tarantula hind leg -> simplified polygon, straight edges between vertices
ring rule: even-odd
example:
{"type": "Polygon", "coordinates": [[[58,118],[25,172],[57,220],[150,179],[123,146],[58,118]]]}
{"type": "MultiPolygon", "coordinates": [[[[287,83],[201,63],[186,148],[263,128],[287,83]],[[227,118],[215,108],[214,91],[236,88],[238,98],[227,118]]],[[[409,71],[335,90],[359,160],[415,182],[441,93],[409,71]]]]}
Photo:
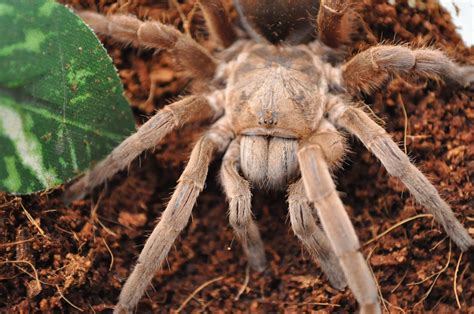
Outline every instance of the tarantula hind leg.
{"type": "Polygon", "coordinates": [[[354,229],[351,223],[348,215],[337,193],[334,182],[333,182],[325,156],[323,145],[314,144],[303,146],[298,153],[298,157],[303,181],[307,196],[317,210],[318,215],[335,253],[338,258],[349,287],[359,303],[361,309],[361,313],[382,313],[378,299],[376,284],[368,265],[360,251],[360,244],[354,229]]]}
{"type": "Polygon", "coordinates": [[[237,36],[231,24],[227,13],[220,0],[199,0],[200,5],[210,33],[212,37],[218,40],[224,48],[229,47],[236,40],[237,36]]]}
{"type": "Polygon", "coordinates": [[[105,159],[100,162],[91,170],[66,190],[64,198],[67,202],[82,198],[87,194],[95,187],[103,183],[113,175],[126,167],[143,151],[154,147],[162,140],[164,136],[177,127],[188,122],[210,118],[216,115],[216,109],[212,107],[204,97],[194,96],[190,96],[167,106],[159,111],[133,134],[126,139],[109,154],[105,159]]]}
{"type": "Polygon", "coordinates": [[[240,176],[238,170],[238,166],[240,150],[240,144],[237,138],[230,145],[224,156],[221,169],[221,181],[226,195],[229,201],[229,221],[234,230],[237,237],[241,242],[251,268],[257,271],[263,271],[266,266],[266,260],[263,243],[257,225],[253,219],[251,208],[251,194],[249,182],[240,176]]]}
{"type": "Polygon", "coordinates": [[[466,86],[474,82],[474,66],[461,66],[455,63],[441,51],[428,48],[416,49],[412,49],[406,46],[384,45],[370,48],[356,55],[343,66],[343,76],[344,84],[350,93],[369,93],[379,88],[395,75],[403,74],[413,76],[419,76],[434,79],[442,78],[466,86]]]}
{"type": "Polygon", "coordinates": [[[289,187],[288,193],[289,211],[291,224],[294,232],[301,241],[314,260],[319,263],[323,271],[327,276],[330,282],[333,287],[340,290],[346,287],[347,283],[343,272],[339,264],[338,259],[331,247],[329,240],[324,232],[316,223],[315,217],[313,216],[312,209],[304,191],[303,181],[300,179],[289,187]]]}
{"type": "Polygon", "coordinates": [[[95,32],[106,35],[119,42],[136,46],[142,46],[147,48],[171,50],[178,64],[194,78],[211,79],[215,73],[216,63],[214,59],[204,48],[191,38],[185,35],[172,26],[153,21],[148,21],[144,22],[130,15],[117,15],[105,16],[94,12],[86,11],[82,11],[77,13],[95,32]]]}
{"type": "Polygon", "coordinates": [[[422,173],[410,161],[407,155],[405,155],[385,130],[375,122],[362,110],[358,108],[352,107],[341,102],[333,107],[330,113],[331,119],[339,126],[347,130],[359,138],[366,147],[379,159],[390,174],[400,179],[413,195],[418,202],[429,210],[437,221],[443,226],[446,232],[462,251],[466,251],[474,245],[474,241],[471,237],[468,232],[456,218],[450,206],[441,198],[436,189],[422,173]]]}
{"type": "Polygon", "coordinates": [[[361,0],[357,1],[353,0],[349,1],[345,0],[321,0],[317,20],[318,36],[321,41],[332,48],[337,48],[341,46],[350,44],[353,40],[354,35],[362,32],[370,43],[374,44],[376,43],[376,39],[356,10],[357,6],[361,4],[361,0]]]}
{"type": "Polygon", "coordinates": [[[139,256],[138,261],[123,287],[119,297],[119,301],[115,308],[114,313],[129,313],[135,308],[162,262],[167,255],[176,238],[186,225],[189,219],[193,207],[200,192],[204,186],[209,164],[216,152],[220,152],[225,150],[233,135],[228,129],[225,120],[219,120],[196,144],[192,151],[189,161],[179,180],[171,199],[162,215],[160,220],[152,232],[139,256]]]}

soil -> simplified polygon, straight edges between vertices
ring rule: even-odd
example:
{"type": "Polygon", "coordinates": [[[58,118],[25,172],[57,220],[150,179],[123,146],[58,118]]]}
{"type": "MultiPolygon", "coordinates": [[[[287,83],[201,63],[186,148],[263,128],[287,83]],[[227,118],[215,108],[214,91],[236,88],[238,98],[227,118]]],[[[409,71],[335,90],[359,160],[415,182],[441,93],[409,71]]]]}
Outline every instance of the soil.
{"type": "MultiPolygon", "coordinates": [[[[100,188],[91,196],[68,206],[61,202],[62,188],[35,195],[20,197],[0,194],[0,311],[11,313],[46,312],[111,312],[121,287],[171,193],[193,143],[206,126],[195,124],[170,134],[154,151],[145,153],[125,171],[114,176],[105,189],[100,188]]],[[[166,262],[138,306],[137,313],[168,312],[182,306],[182,312],[354,312],[358,308],[350,290],[338,291],[334,290],[291,232],[287,215],[287,205],[283,194],[255,191],[253,203],[264,241],[269,262],[268,270],[262,274],[251,272],[246,279],[246,260],[226,218],[226,201],[217,182],[219,163],[218,159],[210,169],[206,188],[198,200],[191,221],[171,251],[166,262]]],[[[369,261],[378,283],[385,310],[391,312],[474,313],[474,297],[473,252],[462,253],[430,217],[423,216],[424,209],[417,205],[399,181],[390,177],[377,160],[366,151],[358,141],[351,140],[352,150],[342,170],[338,171],[338,188],[363,246],[363,252],[369,261]]],[[[474,184],[472,180],[474,169],[474,90],[426,81],[410,82],[398,77],[384,89],[363,99],[385,123],[386,129],[401,143],[452,206],[458,218],[474,235],[474,184]]],[[[474,63],[474,48],[464,47],[448,14],[433,1],[425,1],[414,9],[403,1],[395,6],[380,0],[366,0],[362,12],[369,27],[380,41],[402,42],[439,47],[460,63],[474,63]]],[[[186,93],[189,81],[175,70],[170,55],[120,46],[103,37],[104,43],[119,71],[138,123],[180,94],[186,93]],[[151,82],[155,85],[153,97],[149,98],[151,82]]],[[[63,0],[69,4],[106,13],[125,12],[168,22],[182,28],[183,24],[176,7],[165,1],[143,0],[113,1],[63,0]]],[[[208,45],[203,19],[196,10],[189,31],[201,42],[208,45]]],[[[196,0],[178,4],[188,18],[196,0]]]]}

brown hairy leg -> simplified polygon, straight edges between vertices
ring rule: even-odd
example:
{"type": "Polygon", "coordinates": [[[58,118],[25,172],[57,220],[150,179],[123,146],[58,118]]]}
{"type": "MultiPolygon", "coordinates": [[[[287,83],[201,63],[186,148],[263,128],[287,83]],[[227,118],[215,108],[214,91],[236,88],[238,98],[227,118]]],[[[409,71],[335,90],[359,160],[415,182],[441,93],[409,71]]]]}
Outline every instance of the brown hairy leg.
{"type": "Polygon", "coordinates": [[[119,297],[119,301],[115,308],[114,313],[129,313],[135,308],[162,262],[167,255],[176,238],[187,224],[193,207],[199,194],[203,190],[209,164],[216,152],[221,152],[225,150],[233,135],[229,128],[226,120],[221,119],[212,126],[210,130],[202,136],[193,149],[188,163],[178,182],[176,189],[159,222],[146,242],[144,247],[139,256],[138,261],[123,287],[119,297]]]}
{"type": "Polygon", "coordinates": [[[253,219],[251,208],[251,194],[249,182],[242,177],[238,172],[240,151],[240,142],[237,138],[230,145],[224,156],[221,169],[221,182],[229,202],[229,219],[237,237],[242,244],[250,266],[257,271],[264,271],[266,264],[266,260],[263,243],[257,225],[253,219]]]}
{"type": "Polygon", "coordinates": [[[221,1],[219,0],[199,0],[200,5],[208,28],[211,36],[219,41],[222,47],[226,48],[230,46],[235,41],[237,37],[232,25],[231,24],[227,13],[221,1]]]}
{"type": "Polygon", "coordinates": [[[101,184],[119,171],[126,167],[143,151],[154,147],[162,140],[164,136],[177,127],[189,122],[211,118],[217,114],[216,110],[204,97],[194,96],[190,96],[165,107],[158,112],[137,130],[137,132],[127,138],[118,146],[103,160],[70,187],[66,192],[65,199],[70,201],[84,197],[87,194],[95,187],[101,184]]]}
{"type": "Polygon", "coordinates": [[[309,201],[304,190],[303,182],[301,179],[289,186],[288,193],[289,211],[291,224],[295,235],[300,239],[304,246],[316,263],[318,263],[334,288],[341,290],[347,285],[342,269],[340,268],[338,259],[331,247],[329,240],[323,230],[317,224],[309,201]]]}
{"type": "Polygon", "coordinates": [[[207,79],[212,79],[216,68],[216,62],[212,56],[200,45],[190,37],[183,34],[173,26],[167,25],[154,21],[148,21],[144,22],[130,15],[116,15],[106,16],[96,13],[88,11],[77,12],[81,18],[97,33],[110,36],[115,40],[122,43],[149,48],[171,50],[177,62],[187,73],[194,78],[207,79]]]}
{"type": "MultiPolygon", "coordinates": [[[[290,219],[294,232],[302,242],[315,261],[319,263],[322,269],[327,276],[333,287],[339,289],[343,289],[347,284],[342,270],[339,265],[338,259],[332,248],[328,238],[324,232],[317,224],[317,213],[313,212],[308,198],[306,195],[303,180],[301,179],[289,186],[288,192],[288,196],[290,219]]],[[[329,166],[333,168],[338,166],[345,153],[345,138],[339,133],[333,125],[326,120],[322,120],[317,132],[302,145],[320,144],[324,146],[325,159],[329,166]]]]}
{"type": "Polygon", "coordinates": [[[358,137],[367,148],[379,159],[390,174],[400,179],[413,195],[418,202],[429,210],[438,222],[442,224],[446,232],[462,251],[466,251],[474,245],[474,241],[462,224],[458,221],[449,205],[441,198],[436,189],[422,173],[410,161],[407,155],[403,153],[387,132],[370,118],[363,110],[346,105],[342,102],[333,106],[330,115],[330,119],[337,125],[347,130],[358,137]]]}
{"type": "Polygon", "coordinates": [[[370,48],[356,55],[342,67],[344,84],[350,93],[369,93],[379,88],[390,79],[393,75],[411,75],[424,77],[432,79],[438,79],[442,78],[456,82],[463,86],[468,85],[474,81],[474,66],[461,66],[456,64],[441,51],[428,48],[417,49],[413,49],[407,46],[383,45],[370,48]]]}
{"type": "Polygon", "coordinates": [[[332,0],[321,0],[319,11],[317,18],[318,35],[320,40],[327,45],[333,48],[337,48],[351,43],[355,34],[361,31],[365,33],[368,41],[373,44],[377,41],[360,16],[354,8],[362,1],[332,0]]]}
{"type": "Polygon", "coordinates": [[[325,142],[321,141],[320,143],[314,142],[303,146],[298,153],[298,158],[305,189],[308,198],[313,204],[316,209],[321,222],[335,253],[338,258],[349,287],[358,301],[362,313],[382,313],[378,300],[376,284],[372,274],[363,256],[360,251],[360,243],[346,211],[337,193],[334,182],[332,180],[326,156],[331,155],[324,150],[327,146],[325,142]]]}

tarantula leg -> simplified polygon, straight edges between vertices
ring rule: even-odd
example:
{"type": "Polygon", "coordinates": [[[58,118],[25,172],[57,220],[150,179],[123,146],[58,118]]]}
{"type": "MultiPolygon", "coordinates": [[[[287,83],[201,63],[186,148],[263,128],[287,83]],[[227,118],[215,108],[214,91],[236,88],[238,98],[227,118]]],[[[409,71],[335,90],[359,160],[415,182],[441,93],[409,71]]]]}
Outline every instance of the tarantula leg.
{"type": "Polygon", "coordinates": [[[407,155],[403,153],[400,149],[383,128],[373,121],[363,110],[342,104],[335,105],[332,111],[331,115],[336,124],[357,136],[368,149],[379,159],[390,174],[400,179],[414,196],[416,200],[429,210],[440,224],[441,223],[447,233],[451,238],[460,248],[464,252],[474,245],[474,241],[463,226],[456,218],[451,208],[439,195],[436,189],[429,181],[410,161],[407,155]]]}
{"type": "Polygon", "coordinates": [[[136,265],[123,287],[119,297],[119,301],[115,309],[114,313],[130,312],[135,308],[149,283],[167,255],[176,238],[186,225],[189,219],[193,207],[199,194],[203,189],[210,162],[216,152],[224,151],[233,136],[232,132],[228,130],[227,122],[221,119],[199,140],[193,149],[188,163],[178,182],[176,189],[159,222],[146,242],[136,265]]]}
{"type": "Polygon", "coordinates": [[[323,271],[327,276],[332,286],[337,289],[342,290],[347,284],[345,278],[337,257],[332,249],[328,239],[323,230],[317,225],[311,209],[309,201],[306,196],[302,180],[301,179],[290,186],[288,192],[289,211],[291,224],[294,232],[301,241],[314,260],[319,263],[323,271]]]}
{"type": "Polygon", "coordinates": [[[432,79],[437,79],[442,78],[459,83],[465,87],[474,81],[474,66],[460,66],[455,63],[442,52],[431,48],[413,49],[406,46],[382,45],[367,50],[358,54],[345,64],[342,69],[344,83],[349,92],[356,93],[358,92],[369,93],[379,88],[385,83],[394,75],[400,74],[421,76],[432,79]]]}
{"type": "Polygon", "coordinates": [[[224,156],[221,171],[221,181],[227,197],[229,201],[229,220],[238,238],[242,243],[244,251],[247,256],[249,264],[255,271],[264,271],[266,264],[266,260],[263,243],[257,225],[252,217],[251,204],[251,193],[248,181],[241,177],[238,171],[238,165],[240,153],[240,145],[239,140],[234,140],[229,146],[224,156]]]}
{"type": "Polygon", "coordinates": [[[66,191],[65,200],[70,201],[84,197],[87,194],[95,187],[101,184],[113,175],[127,166],[141,153],[145,150],[152,148],[160,142],[164,136],[177,127],[183,124],[193,121],[206,119],[216,115],[216,110],[204,97],[190,96],[167,106],[162,109],[154,116],[139,128],[137,132],[127,138],[118,146],[103,160],[76,182],[66,191]]]}
{"type": "Polygon", "coordinates": [[[105,35],[110,36],[115,40],[119,42],[136,46],[143,46],[149,48],[171,50],[179,65],[192,76],[197,78],[210,79],[213,77],[216,67],[216,63],[212,56],[200,45],[191,38],[183,34],[173,26],[163,24],[159,22],[151,21],[144,22],[132,16],[126,15],[116,15],[106,16],[93,12],[87,11],[77,12],[81,18],[96,32],[105,35]]]}
{"type": "Polygon", "coordinates": [[[237,37],[235,32],[229,20],[228,14],[225,9],[220,0],[199,0],[200,5],[209,30],[210,35],[220,41],[221,45],[225,48],[229,47],[235,41],[237,37]]]}
{"type": "Polygon", "coordinates": [[[374,43],[376,42],[375,38],[371,32],[367,27],[361,16],[354,9],[354,5],[356,5],[355,1],[337,0],[321,0],[319,11],[317,18],[318,34],[321,41],[330,47],[335,48],[352,43],[354,33],[362,30],[367,36],[368,41],[374,43]]]}
{"type": "Polygon", "coordinates": [[[328,165],[325,159],[324,146],[316,144],[311,144],[302,147],[298,153],[298,158],[305,188],[308,199],[314,204],[322,224],[345,275],[349,287],[355,296],[361,308],[361,313],[382,313],[378,301],[376,284],[367,263],[359,250],[360,244],[354,229],[338,195],[330,173],[328,165]]]}

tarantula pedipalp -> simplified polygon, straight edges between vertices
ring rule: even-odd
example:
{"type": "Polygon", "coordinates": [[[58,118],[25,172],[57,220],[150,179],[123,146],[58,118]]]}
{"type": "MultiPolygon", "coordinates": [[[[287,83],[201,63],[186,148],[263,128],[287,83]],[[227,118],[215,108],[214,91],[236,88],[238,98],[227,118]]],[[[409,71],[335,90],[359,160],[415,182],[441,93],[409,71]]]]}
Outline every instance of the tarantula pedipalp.
{"type": "MultiPolygon", "coordinates": [[[[437,191],[381,127],[351,101],[351,95],[360,91],[368,93],[382,86],[393,74],[410,74],[430,78],[443,78],[465,85],[474,81],[474,67],[456,65],[440,51],[427,48],[414,49],[404,46],[381,45],[370,48],[344,63],[330,63],[350,41],[351,27],[360,22],[357,14],[341,1],[323,1],[317,11],[318,39],[303,44],[304,37],[282,32],[285,37],[281,42],[273,43],[254,29],[250,17],[244,24],[251,38],[237,40],[237,33],[229,22],[221,3],[217,0],[200,0],[201,5],[212,36],[223,45],[222,51],[212,54],[174,28],[157,22],[143,22],[133,17],[120,15],[106,17],[95,13],[82,12],[81,16],[97,31],[125,43],[173,51],[177,61],[194,79],[207,82],[207,88],[196,95],[190,96],[165,107],[116,148],[111,154],[70,188],[68,198],[76,198],[82,196],[126,166],[143,151],[153,147],[171,130],[187,122],[212,118],[217,120],[196,144],[176,189],[160,221],[147,241],[133,271],[122,289],[115,312],[130,311],[134,308],[180,232],[186,226],[199,193],[203,188],[210,160],[219,152],[224,152],[221,171],[222,184],[229,203],[229,218],[253,269],[265,269],[265,254],[258,228],[252,217],[250,186],[255,185],[278,189],[288,188],[289,212],[293,229],[309,252],[319,263],[333,286],[340,289],[347,284],[354,294],[363,312],[380,313],[375,283],[367,264],[359,250],[360,245],[352,225],[335,188],[330,171],[345,154],[344,138],[338,129],[344,129],[357,137],[379,158],[390,174],[399,178],[421,204],[428,208],[453,240],[464,251],[473,245],[473,240],[455,217],[448,204],[441,199],[437,191]],[[316,216],[321,220],[322,229],[317,225],[316,216]]],[[[253,1],[235,1],[245,21],[246,14],[260,14],[252,7],[253,1]]],[[[311,5],[314,1],[301,1],[300,6],[311,5]]],[[[272,1],[262,1],[269,7],[272,1]]],[[[279,0],[280,7],[287,2],[279,0]]]]}

